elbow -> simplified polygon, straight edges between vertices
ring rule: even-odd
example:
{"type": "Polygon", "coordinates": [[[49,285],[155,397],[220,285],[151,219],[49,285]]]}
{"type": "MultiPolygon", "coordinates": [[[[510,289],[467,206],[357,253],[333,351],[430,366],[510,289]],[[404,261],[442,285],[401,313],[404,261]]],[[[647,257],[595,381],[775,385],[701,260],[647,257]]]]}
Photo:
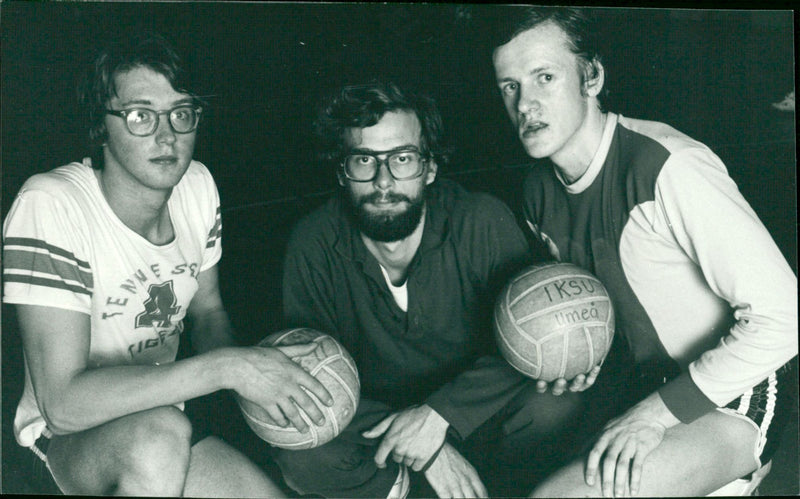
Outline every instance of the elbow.
{"type": "Polygon", "coordinates": [[[77,418],[70,415],[68,407],[65,404],[55,400],[51,401],[39,400],[38,403],[39,409],[46,423],[49,430],[55,435],[65,435],[78,432],[85,429],[78,423],[77,418]]]}
{"type": "Polygon", "coordinates": [[[67,419],[54,418],[47,415],[43,414],[47,427],[54,435],[62,436],[78,432],[84,430],[67,419]]]}

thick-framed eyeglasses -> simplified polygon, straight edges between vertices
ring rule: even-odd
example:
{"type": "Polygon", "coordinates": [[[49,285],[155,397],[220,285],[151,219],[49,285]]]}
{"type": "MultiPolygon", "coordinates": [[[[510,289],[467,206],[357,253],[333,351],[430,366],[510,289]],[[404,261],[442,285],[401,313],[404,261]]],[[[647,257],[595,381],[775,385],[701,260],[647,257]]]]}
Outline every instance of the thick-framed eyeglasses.
{"type": "Polygon", "coordinates": [[[175,133],[184,134],[194,131],[199,124],[202,107],[190,105],[181,105],[161,112],[145,108],[131,108],[120,110],[105,109],[105,113],[120,117],[124,120],[126,127],[131,134],[137,136],[148,136],[154,134],[158,127],[161,115],[167,115],[169,124],[175,133]]]}
{"type": "Polygon", "coordinates": [[[394,151],[370,153],[362,152],[357,152],[347,155],[341,165],[346,178],[352,181],[361,182],[373,181],[377,177],[380,166],[386,164],[392,178],[396,180],[411,180],[422,175],[427,161],[416,147],[394,151]],[[385,160],[378,157],[386,155],[385,160]]]}

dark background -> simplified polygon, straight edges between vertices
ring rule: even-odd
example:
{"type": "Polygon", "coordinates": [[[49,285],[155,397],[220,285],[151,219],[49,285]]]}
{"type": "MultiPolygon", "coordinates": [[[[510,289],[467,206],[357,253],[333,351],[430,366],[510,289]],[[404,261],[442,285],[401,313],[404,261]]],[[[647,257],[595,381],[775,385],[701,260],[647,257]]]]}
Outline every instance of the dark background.
{"type": "MultiPolygon", "coordinates": [[[[76,103],[75,83],[99,47],[109,40],[143,30],[159,31],[173,40],[184,55],[200,70],[200,90],[212,96],[200,130],[195,158],[207,165],[216,179],[222,200],[224,256],[221,265],[221,289],[242,341],[254,341],[279,327],[280,269],[286,236],[293,222],[321,202],[335,186],[334,173],[315,164],[310,144],[310,123],[322,95],[341,85],[383,76],[434,97],[442,111],[447,137],[456,150],[449,164],[440,167],[440,174],[463,182],[469,188],[494,192],[519,213],[519,185],[530,163],[510,127],[495,87],[483,21],[495,6],[445,4],[78,3],[3,3],[1,41],[2,217],[25,178],[86,156],[85,128],[76,103]]],[[[596,11],[603,24],[608,109],[631,117],[662,121],[709,145],[720,156],[796,271],[797,226],[794,112],[781,112],[770,106],[794,89],[793,17],[790,11],[746,11],[609,8],[596,11]]],[[[19,340],[14,331],[13,313],[3,308],[3,492],[25,491],[9,457],[16,451],[10,426],[21,383],[19,340]]],[[[796,424],[785,445],[786,472],[772,471],[773,493],[798,494],[796,424]]]]}

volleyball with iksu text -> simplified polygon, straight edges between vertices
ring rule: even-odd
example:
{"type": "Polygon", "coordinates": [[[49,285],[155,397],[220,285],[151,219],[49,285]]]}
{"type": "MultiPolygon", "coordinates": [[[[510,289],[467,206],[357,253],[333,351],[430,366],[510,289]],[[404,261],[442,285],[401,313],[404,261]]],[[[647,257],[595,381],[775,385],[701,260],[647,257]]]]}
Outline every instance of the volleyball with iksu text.
{"type": "Polygon", "coordinates": [[[332,407],[325,406],[312,392],[306,391],[323,413],[326,422],[318,427],[302,409],[298,407],[301,416],[310,429],[303,434],[292,425],[281,427],[271,418],[265,409],[253,402],[237,395],[236,398],[245,420],[252,430],[263,440],[274,446],[294,450],[315,448],[335,438],[351,421],[356,411],[360,396],[360,385],[358,372],[354,361],[344,347],[331,336],[309,328],[287,329],[271,335],[259,342],[258,346],[286,346],[316,342],[317,347],[308,354],[291,358],[324,385],[333,398],[332,407]]]}
{"type": "Polygon", "coordinates": [[[601,364],[610,349],[614,334],[615,320],[611,301],[604,286],[595,276],[575,265],[566,263],[554,263],[528,267],[510,280],[497,298],[494,314],[494,332],[499,349],[504,358],[518,371],[531,378],[548,382],[561,378],[569,380],[580,374],[586,374],[595,366],[601,364]]]}

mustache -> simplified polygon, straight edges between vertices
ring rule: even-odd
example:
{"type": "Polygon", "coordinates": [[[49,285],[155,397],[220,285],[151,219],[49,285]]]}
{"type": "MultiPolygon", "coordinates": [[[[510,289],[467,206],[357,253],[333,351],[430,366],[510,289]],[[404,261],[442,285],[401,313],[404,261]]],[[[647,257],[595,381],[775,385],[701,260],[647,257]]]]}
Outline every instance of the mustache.
{"type": "Polygon", "coordinates": [[[361,198],[359,202],[360,206],[367,203],[388,202],[395,203],[403,201],[410,202],[410,200],[406,195],[391,192],[385,193],[375,192],[361,198]]]}

